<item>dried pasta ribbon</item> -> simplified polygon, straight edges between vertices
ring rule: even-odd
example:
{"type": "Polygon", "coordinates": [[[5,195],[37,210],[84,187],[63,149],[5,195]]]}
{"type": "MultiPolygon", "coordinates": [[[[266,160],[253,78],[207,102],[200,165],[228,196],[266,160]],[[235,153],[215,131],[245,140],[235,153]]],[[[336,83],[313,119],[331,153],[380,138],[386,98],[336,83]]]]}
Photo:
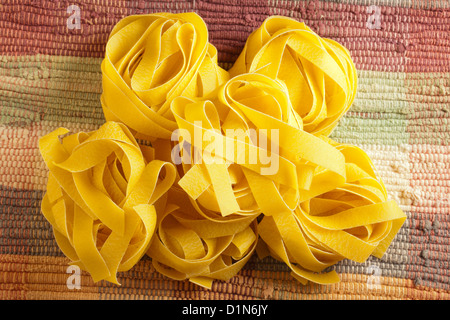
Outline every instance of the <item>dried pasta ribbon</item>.
{"type": "Polygon", "coordinates": [[[323,135],[328,136],[351,105],[355,96],[357,85],[356,69],[347,49],[335,41],[320,37],[304,24],[293,19],[280,16],[273,16],[266,19],[261,26],[249,36],[243,50],[233,66],[229,71],[232,76],[249,72],[255,72],[267,75],[272,78],[282,80],[286,85],[294,109],[303,120],[304,130],[315,135],[323,135]]]}
{"type": "Polygon", "coordinates": [[[344,157],[339,150],[324,140],[304,131],[301,119],[296,116],[289,101],[287,90],[281,82],[260,74],[240,74],[223,84],[212,97],[193,100],[181,97],[174,100],[171,107],[179,128],[184,146],[180,148],[191,162],[183,164],[184,174],[178,183],[186,193],[204,207],[219,212],[223,217],[233,214],[262,213],[270,215],[283,209],[290,211],[296,207],[302,195],[302,190],[309,190],[311,181],[315,168],[319,167],[329,169],[330,185],[335,187],[344,182],[346,173],[344,157]],[[194,159],[197,155],[200,161],[194,159]]]}
{"type": "Polygon", "coordinates": [[[205,23],[196,13],[155,13],[151,14],[128,16],[117,23],[110,34],[106,47],[105,57],[102,63],[103,87],[101,101],[106,121],[121,121],[143,138],[150,140],[157,138],[170,139],[172,131],[176,129],[176,124],[170,112],[170,102],[177,96],[197,97],[207,94],[229,78],[228,73],[217,65],[217,49],[208,42],[208,31],[205,23]]]}
{"type": "Polygon", "coordinates": [[[326,180],[326,170],[317,171],[310,189],[319,188],[318,192],[300,202],[297,208],[291,212],[283,211],[271,216],[265,216],[258,226],[259,235],[266,245],[267,251],[261,250],[260,255],[269,254],[284,262],[291,268],[293,276],[301,282],[334,283],[340,281],[336,271],[326,272],[322,271],[344,259],[348,259],[361,263],[365,261],[372,255],[381,258],[404,222],[407,217],[394,201],[388,201],[385,186],[378,177],[370,159],[363,150],[355,146],[339,144],[330,140],[330,144],[334,145],[344,154],[346,162],[346,182],[337,188],[322,189],[323,184],[326,180]]]}
{"type": "Polygon", "coordinates": [[[256,227],[256,218],[242,217],[238,219],[216,219],[203,215],[194,204],[181,189],[173,188],[169,192],[170,196],[164,214],[159,217],[155,237],[147,253],[152,259],[152,263],[156,270],[167,277],[178,280],[187,280],[210,289],[214,279],[227,281],[238,273],[255,251],[258,237],[256,227]]]}
{"type": "Polygon", "coordinates": [[[240,56],[229,73],[218,66],[216,48],[210,44],[205,22],[195,13],[156,13],[126,17],[117,23],[109,37],[102,66],[103,86],[101,102],[106,121],[98,130],[71,134],[63,127],[39,139],[39,149],[49,170],[47,189],[42,202],[42,212],[52,226],[57,244],[70,261],[90,273],[94,281],[104,280],[118,284],[117,273],[131,269],[145,254],[150,257],[156,270],[172,279],[187,280],[210,289],[214,280],[228,280],[239,272],[255,251],[261,257],[269,255],[286,263],[300,282],[333,283],[340,281],[337,272],[325,270],[345,258],[362,263],[371,255],[382,257],[405,220],[405,215],[395,202],[388,201],[385,187],[375,171],[372,161],[361,148],[332,141],[328,136],[354,100],[357,83],[356,71],[347,49],[332,40],[321,38],[305,25],[290,18],[275,16],[269,18],[250,35],[240,56]],[[140,138],[152,146],[137,144],[140,138]]]}
{"type": "Polygon", "coordinates": [[[56,241],[63,252],[74,264],[90,273],[94,281],[106,280],[118,284],[116,273],[131,269],[147,251],[157,223],[157,208],[165,206],[166,193],[176,180],[176,170],[173,164],[159,160],[143,157],[153,153],[148,151],[144,152],[133,137],[127,127],[119,123],[107,122],[97,130],[87,133],[83,132],[68,135],[69,131],[64,128],[60,128],[41,138],[39,142],[40,151],[49,171],[47,190],[42,202],[42,212],[53,228],[56,241]]]}

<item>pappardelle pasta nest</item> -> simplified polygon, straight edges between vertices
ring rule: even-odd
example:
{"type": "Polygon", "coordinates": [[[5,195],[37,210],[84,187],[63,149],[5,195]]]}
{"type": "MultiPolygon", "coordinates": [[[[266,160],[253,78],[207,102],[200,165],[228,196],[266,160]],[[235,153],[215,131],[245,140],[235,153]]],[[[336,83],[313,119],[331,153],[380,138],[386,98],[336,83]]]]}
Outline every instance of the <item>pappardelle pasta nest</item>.
{"type": "Polygon", "coordinates": [[[119,285],[118,273],[129,270],[147,254],[155,269],[166,276],[178,280],[187,280],[210,289],[214,280],[228,280],[239,272],[255,252],[261,259],[268,256],[283,262],[292,270],[292,275],[302,283],[312,282],[326,284],[339,282],[339,275],[329,268],[345,258],[364,263],[371,255],[382,257],[407,217],[395,202],[388,199],[386,189],[367,154],[359,147],[336,142],[328,137],[351,106],[357,90],[356,68],[347,49],[333,40],[322,38],[304,24],[291,18],[272,16],[250,35],[241,54],[229,71],[219,67],[216,48],[210,43],[205,22],[195,13],[156,13],[126,17],[118,22],[110,34],[102,64],[103,88],[101,101],[106,123],[95,131],[70,133],[67,128],[60,128],[42,137],[39,144],[42,156],[49,170],[47,190],[42,202],[42,212],[51,225],[58,245],[71,262],[89,273],[95,281],[105,280],[119,285]]]}

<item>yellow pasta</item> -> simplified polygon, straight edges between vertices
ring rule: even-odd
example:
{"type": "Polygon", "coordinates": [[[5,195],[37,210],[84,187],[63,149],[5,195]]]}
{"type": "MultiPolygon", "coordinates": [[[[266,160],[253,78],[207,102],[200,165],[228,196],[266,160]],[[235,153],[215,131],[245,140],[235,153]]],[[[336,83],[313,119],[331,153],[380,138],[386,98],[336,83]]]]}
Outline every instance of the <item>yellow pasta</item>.
{"type": "Polygon", "coordinates": [[[268,254],[284,262],[291,267],[293,276],[304,283],[308,280],[320,283],[331,283],[338,282],[339,278],[335,271],[320,273],[320,272],[342,260],[347,259],[362,263],[371,255],[381,258],[389,245],[406,219],[405,215],[395,202],[388,201],[385,186],[376,174],[371,161],[363,150],[355,146],[338,144],[330,140],[344,155],[346,163],[346,182],[336,188],[331,185],[326,186],[328,175],[327,170],[317,170],[314,175],[310,192],[301,197],[300,203],[292,212],[281,211],[271,216],[265,216],[258,226],[259,234],[266,246],[267,251],[261,250],[260,256],[268,254]]]}
{"type": "Polygon", "coordinates": [[[117,23],[111,32],[106,46],[105,57],[102,63],[103,89],[101,100],[106,120],[123,122],[133,131],[146,139],[163,138],[170,139],[172,131],[176,129],[176,124],[170,113],[170,101],[177,96],[197,97],[208,94],[229,77],[227,72],[217,65],[217,49],[209,43],[207,27],[203,20],[196,13],[155,13],[153,14],[128,16],[117,23]]]}
{"type": "Polygon", "coordinates": [[[280,16],[273,16],[266,19],[261,26],[250,35],[242,52],[229,72],[232,76],[249,72],[257,72],[282,81],[286,84],[294,110],[302,117],[305,131],[320,135],[329,135],[345,112],[350,108],[355,96],[357,84],[356,69],[347,49],[333,40],[320,37],[304,24],[293,19],[280,16]]]}
{"type": "Polygon", "coordinates": [[[213,280],[228,280],[237,274],[252,255],[256,248],[258,237],[255,217],[246,217],[218,219],[213,216],[208,216],[205,210],[201,210],[180,188],[173,187],[169,192],[169,200],[164,214],[159,218],[155,236],[147,253],[152,259],[153,265],[157,271],[173,279],[180,280],[187,280],[207,288],[211,288],[213,280]]]}
{"type": "Polygon", "coordinates": [[[292,108],[283,84],[262,74],[242,74],[231,79],[218,89],[213,98],[208,98],[193,100],[182,97],[175,99],[172,104],[172,111],[178,124],[184,145],[191,149],[190,164],[183,163],[184,173],[178,184],[193,198],[205,207],[218,212],[223,216],[241,212],[252,212],[268,214],[279,209],[280,204],[293,210],[298,202],[300,189],[309,189],[314,167],[319,166],[329,169],[337,184],[345,181],[345,164],[343,155],[333,146],[326,141],[302,130],[301,120],[292,108]],[[267,192],[275,192],[271,197],[267,197],[267,192]],[[202,154],[195,162],[196,153],[202,154]]]}
{"type": "Polygon", "coordinates": [[[68,135],[68,130],[64,128],[58,129],[41,138],[39,142],[40,151],[49,171],[47,190],[42,202],[42,212],[52,226],[56,240],[60,248],[72,263],[89,272],[94,281],[106,280],[118,284],[115,273],[131,269],[146,252],[155,229],[157,218],[156,208],[164,205],[167,192],[177,178],[174,164],[155,159],[146,159],[143,153],[128,129],[121,123],[107,122],[97,130],[87,133],[79,133],[68,135]]]}
{"type": "Polygon", "coordinates": [[[270,256],[287,264],[298,282],[335,283],[339,281],[338,273],[326,270],[345,258],[362,263],[371,256],[382,257],[407,217],[395,202],[388,200],[386,189],[367,154],[360,148],[331,140],[328,136],[352,104],[356,91],[356,71],[348,51],[338,43],[320,37],[305,25],[292,19],[278,16],[270,17],[250,35],[240,56],[229,72],[217,66],[217,50],[208,41],[208,33],[204,21],[195,13],[157,13],[123,18],[112,30],[102,64],[103,90],[101,101],[106,121],[97,131],[69,134],[67,129],[61,128],[41,138],[39,148],[49,171],[47,190],[42,202],[42,212],[52,225],[57,243],[70,261],[89,273],[95,281],[105,280],[118,284],[117,273],[131,269],[145,253],[151,258],[155,270],[170,278],[189,281],[210,289],[214,280],[227,280],[236,275],[255,252],[261,257],[270,256]]]}
{"type": "MultiPolygon", "coordinates": [[[[259,215],[272,216],[284,212],[293,213],[305,191],[309,192],[315,171],[318,167],[328,170],[330,181],[327,186],[337,187],[346,180],[345,159],[341,152],[327,141],[302,130],[302,122],[292,107],[283,83],[260,74],[241,74],[229,80],[210,96],[197,99],[181,97],[174,99],[171,108],[178,125],[180,146],[177,150],[179,157],[183,158],[181,178],[177,184],[190,199],[190,203],[178,205],[179,208],[192,208],[189,214],[177,212],[176,219],[170,218],[170,226],[184,220],[185,232],[189,234],[200,233],[192,230],[201,226],[208,233],[208,237],[230,236],[239,234],[245,243],[254,243],[254,234],[248,231],[248,225],[255,222],[259,215]],[[183,216],[197,216],[195,225],[187,222],[183,216]],[[218,231],[229,230],[230,234],[218,231]],[[241,234],[244,226],[247,231],[241,234]]],[[[180,258],[181,254],[170,256],[170,237],[166,237],[153,244],[148,253],[157,262],[156,269],[176,279],[181,278],[196,279],[195,274],[206,271],[194,269],[193,275],[188,274],[193,266],[180,258]],[[158,265],[161,259],[166,267],[170,267],[170,272],[158,265]]],[[[182,234],[178,225],[180,239],[189,237],[182,234]]],[[[201,279],[210,279],[207,272],[201,279]]],[[[201,243],[200,239],[197,235],[196,242],[201,243]]],[[[175,198],[180,200],[181,194],[175,198]]]]}

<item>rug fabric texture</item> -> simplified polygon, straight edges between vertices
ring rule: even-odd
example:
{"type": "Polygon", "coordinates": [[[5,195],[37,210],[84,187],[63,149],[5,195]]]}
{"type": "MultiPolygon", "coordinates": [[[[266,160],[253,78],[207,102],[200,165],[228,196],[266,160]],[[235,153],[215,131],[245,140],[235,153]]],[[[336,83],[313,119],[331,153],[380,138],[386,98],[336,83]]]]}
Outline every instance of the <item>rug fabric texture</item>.
{"type": "Polygon", "coordinates": [[[0,300],[76,299],[108,300],[115,299],[259,299],[292,300],[380,299],[447,300],[450,296],[450,2],[444,1],[344,0],[297,1],[291,0],[124,1],[120,0],[28,1],[6,0],[0,6],[0,284],[0,300]],[[175,281],[162,276],[152,266],[150,258],[144,257],[132,270],[118,274],[120,286],[105,282],[94,283],[87,273],[82,272],[77,281],[72,281],[73,271],[55,242],[51,226],[41,213],[40,204],[46,188],[48,171],[37,148],[39,138],[61,126],[74,132],[95,130],[105,122],[99,98],[102,92],[101,63],[110,31],[119,20],[129,15],[156,12],[196,12],[206,21],[211,43],[217,47],[219,65],[228,70],[240,53],[249,34],[271,15],[282,15],[304,22],[321,36],[338,41],[349,49],[358,72],[358,92],[351,108],[330,136],[337,141],[357,145],[369,154],[386,186],[390,199],[395,199],[408,218],[382,259],[372,257],[363,264],[345,260],[334,266],[342,281],[335,285],[301,284],[292,277],[286,265],[271,258],[260,259],[255,255],[235,277],[228,281],[216,281],[210,291],[187,281],[175,281]]]}

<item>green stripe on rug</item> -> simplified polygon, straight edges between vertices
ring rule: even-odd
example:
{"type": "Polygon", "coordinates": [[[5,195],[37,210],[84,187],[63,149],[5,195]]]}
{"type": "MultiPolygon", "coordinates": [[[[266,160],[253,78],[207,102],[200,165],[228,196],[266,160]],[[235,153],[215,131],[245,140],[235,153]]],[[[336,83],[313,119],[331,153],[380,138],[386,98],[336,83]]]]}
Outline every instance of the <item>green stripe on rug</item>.
{"type": "MultiPolygon", "coordinates": [[[[75,123],[77,128],[82,127],[91,128],[101,125],[104,121],[100,100],[102,90],[101,81],[101,59],[95,58],[37,55],[30,56],[0,56],[0,101],[3,107],[0,112],[0,124],[24,127],[44,121],[48,127],[64,126],[75,123]]],[[[406,73],[398,72],[386,72],[358,70],[358,91],[353,105],[330,137],[342,142],[356,144],[402,145],[411,141],[411,131],[408,127],[412,119],[420,118],[413,123],[420,123],[421,112],[437,112],[448,113],[446,105],[449,101],[442,100],[448,88],[448,73],[436,74],[406,73]],[[434,92],[424,91],[423,87],[427,88],[434,87],[434,92]]],[[[438,117],[447,121],[447,117],[438,117]]]]}
{"type": "Polygon", "coordinates": [[[407,117],[409,103],[406,98],[407,90],[405,87],[405,74],[400,72],[386,72],[358,70],[358,85],[357,92],[354,103],[349,111],[341,120],[339,124],[330,136],[340,142],[349,143],[357,145],[365,144],[386,145],[399,145],[408,143],[409,139],[409,135],[407,129],[408,122],[407,117]]]}
{"type": "Polygon", "coordinates": [[[64,56],[53,56],[34,55],[30,56],[0,56],[0,103],[5,107],[0,110],[0,123],[6,125],[18,125],[23,126],[42,121],[47,121],[57,126],[63,125],[68,122],[99,125],[104,122],[100,101],[101,88],[101,72],[100,67],[101,59],[95,58],[84,58],[64,56]]]}

